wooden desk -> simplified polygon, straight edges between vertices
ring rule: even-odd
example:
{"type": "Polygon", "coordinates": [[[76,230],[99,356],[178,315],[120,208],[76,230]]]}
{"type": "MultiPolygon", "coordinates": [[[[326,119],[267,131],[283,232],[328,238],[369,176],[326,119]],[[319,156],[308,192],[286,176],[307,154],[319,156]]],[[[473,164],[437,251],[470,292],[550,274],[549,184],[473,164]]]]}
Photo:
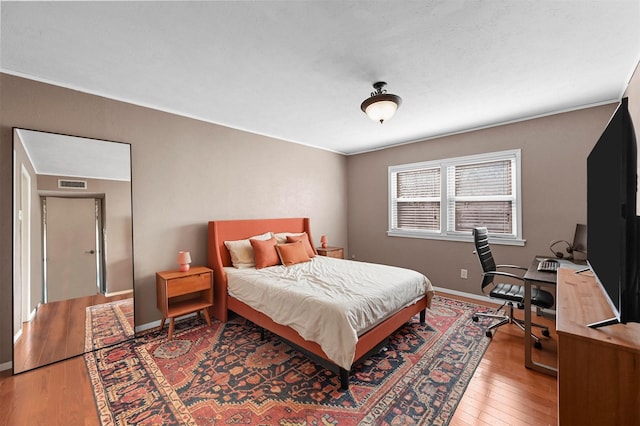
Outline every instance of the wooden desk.
{"type": "Polygon", "coordinates": [[[524,302],[525,342],[524,346],[525,354],[525,367],[539,371],[553,376],[557,376],[557,368],[533,361],[532,356],[532,352],[533,340],[531,336],[531,326],[532,320],[531,307],[531,286],[549,286],[556,287],[556,272],[546,272],[538,271],[537,268],[540,260],[547,257],[543,256],[536,256],[532,261],[527,271],[524,276],[524,281],[525,293],[524,302]]]}
{"type": "Polygon", "coordinates": [[[612,317],[613,313],[602,290],[591,273],[577,274],[571,269],[559,269],[558,274],[557,297],[556,295],[558,346],[558,425],[640,425],[640,323],[617,324],[595,329],[588,328],[588,324],[612,317]]]}

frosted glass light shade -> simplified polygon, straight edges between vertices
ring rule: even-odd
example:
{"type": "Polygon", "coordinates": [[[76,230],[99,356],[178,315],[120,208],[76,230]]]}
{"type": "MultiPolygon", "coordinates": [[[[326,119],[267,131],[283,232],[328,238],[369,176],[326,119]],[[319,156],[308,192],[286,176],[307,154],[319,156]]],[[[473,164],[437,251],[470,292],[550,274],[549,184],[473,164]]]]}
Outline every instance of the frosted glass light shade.
{"type": "Polygon", "coordinates": [[[382,123],[393,116],[402,102],[402,99],[398,96],[393,94],[389,94],[384,90],[385,82],[376,82],[373,86],[375,91],[371,93],[371,96],[363,101],[361,105],[361,110],[367,114],[372,120],[382,123]]]}
{"type": "Polygon", "coordinates": [[[374,121],[377,121],[381,123],[389,119],[394,115],[397,110],[398,106],[395,102],[387,100],[381,100],[371,104],[365,109],[365,113],[374,121]]]}

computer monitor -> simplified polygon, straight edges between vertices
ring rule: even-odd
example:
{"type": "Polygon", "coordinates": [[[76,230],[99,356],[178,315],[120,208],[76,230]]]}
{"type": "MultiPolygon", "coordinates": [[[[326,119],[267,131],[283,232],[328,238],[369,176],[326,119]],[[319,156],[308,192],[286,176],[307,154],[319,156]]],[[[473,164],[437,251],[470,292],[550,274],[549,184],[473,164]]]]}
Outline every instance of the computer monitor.
{"type": "Polygon", "coordinates": [[[573,252],[579,252],[587,255],[587,225],[583,224],[577,224],[576,227],[572,247],[573,252]]]}

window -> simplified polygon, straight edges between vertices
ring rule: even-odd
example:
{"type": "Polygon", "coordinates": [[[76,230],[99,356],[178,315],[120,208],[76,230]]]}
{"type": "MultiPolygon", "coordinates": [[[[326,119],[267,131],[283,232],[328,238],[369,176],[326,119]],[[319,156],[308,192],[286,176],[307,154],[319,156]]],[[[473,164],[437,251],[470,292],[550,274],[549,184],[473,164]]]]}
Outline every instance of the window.
{"type": "Polygon", "coordinates": [[[523,245],[521,229],[520,174],[520,150],[498,152],[389,167],[389,228],[388,235],[395,236],[457,240],[470,240],[473,226],[487,226],[493,242],[523,245]]]}

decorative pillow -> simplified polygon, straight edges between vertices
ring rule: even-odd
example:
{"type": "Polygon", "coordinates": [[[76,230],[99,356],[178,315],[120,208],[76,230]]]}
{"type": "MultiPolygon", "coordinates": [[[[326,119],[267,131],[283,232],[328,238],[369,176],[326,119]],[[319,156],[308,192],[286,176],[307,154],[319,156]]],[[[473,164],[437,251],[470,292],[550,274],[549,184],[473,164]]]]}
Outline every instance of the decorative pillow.
{"type": "Polygon", "coordinates": [[[290,236],[299,236],[303,234],[304,233],[302,233],[283,232],[279,233],[274,234],[278,244],[282,244],[287,243],[287,237],[290,236]]]}
{"type": "Polygon", "coordinates": [[[255,236],[243,240],[223,241],[229,251],[232,263],[235,268],[240,268],[255,267],[255,263],[254,252],[249,239],[263,240],[267,240],[273,237],[271,231],[263,234],[255,236]]]}
{"type": "Polygon", "coordinates": [[[291,266],[302,262],[311,261],[302,242],[300,241],[296,241],[298,242],[281,244],[276,245],[276,249],[283,265],[287,266],[291,266]]]}
{"type": "Polygon", "coordinates": [[[254,252],[256,270],[259,269],[280,264],[280,259],[276,247],[276,238],[273,237],[267,240],[251,239],[249,240],[254,252]]]}
{"type": "Polygon", "coordinates": [[[309,257],[312,258],[316,255],[315,252],[310,243],[307,233],[306,232],[299,235],[288,235],[286,238],[287,243],[291,243],[293,242],[300,241],[302,242],[309,257]]]}

